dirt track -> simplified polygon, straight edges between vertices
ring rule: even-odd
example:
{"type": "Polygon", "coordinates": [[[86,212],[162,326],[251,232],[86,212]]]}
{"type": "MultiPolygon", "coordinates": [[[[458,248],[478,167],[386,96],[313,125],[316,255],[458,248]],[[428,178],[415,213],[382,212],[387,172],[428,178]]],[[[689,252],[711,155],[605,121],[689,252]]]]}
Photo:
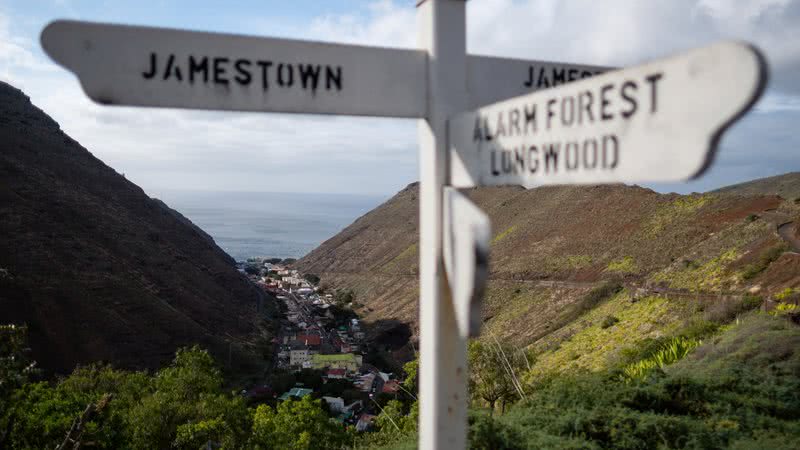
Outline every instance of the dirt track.
{"type": "Polygon", "coordinates": [[[777,231],[781,238],[783,238],[789,245],[794,252],[800,253],[800,240],[792,232],[794,222],[788,222],[781,224],[777,227],[777,231]]]}

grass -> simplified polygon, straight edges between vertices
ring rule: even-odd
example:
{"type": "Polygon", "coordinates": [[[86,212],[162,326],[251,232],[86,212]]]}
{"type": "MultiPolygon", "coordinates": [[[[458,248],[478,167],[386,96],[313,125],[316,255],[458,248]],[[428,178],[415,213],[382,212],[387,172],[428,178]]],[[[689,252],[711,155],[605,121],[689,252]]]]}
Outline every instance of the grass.
{"type": "Polygon", "coordinates": [[[491,243],[493,244],[497,243],[501,241],[511,234],[517,229],[516,225],[512,225],[512,226],[500,233],[494,237],[491,243]]]}
{"type": "Polygon", "coordinates": [[[549,271],[555,272],[563,270],[579,270],[591,266],[593,260],[591,256],[587,255],[567,255],[565,256],[558,256],[546,259],[545,264],[546,269],[549,271]]]}
{"type": "Polygon", "coordinates": [[[764,250],[759,257],[758,261],[745,267],[745,268],[741,275],[744,280],[748,280],[754,278],[765,270],[769,265],[780,257],[788,248],[785,243],[781,243],[764,250]]]}
{"type": "Polygon", "coordinates": [[[680,327],[679,318],[687,315],[686,307],[692,305],[687,302],[671,302],[667,298],[650,296],[631,304],[625,292],[620,292],[587,313],[585,318],[573,322],[570,326],[574,334],[567,340],[561,343],[557,349],[546,351],[539,355],[538,361],[531,374],[531,378],[547,377],[559,373],[568,373],[577,370],[599,371],[611,368],[621,356],[621,349],[634,346],[645,339],[674,334],[680,327]],[[610,316],[617,318],[618,322],[609,327],[603,327],[603,319],[610,316]]]}
{"type": "Polygon", "coordinates": [[[629,256],[625,256],[624,258],[610,262],[606,268],[607,272],[622,274],[632,274],[637,272],[638,268],[633,258],[629,256]]]}
{"type": "Polygon", "coordinates": [[[688,290],[692,292],[701,292],[718,291],[730,284],[736,283],[737,276],[728,270],[728,265],[740,258],[740,253],[735,249],[730,249],[703,264],[685,264],[684,267],[677,268],[673,266],[656,273],[651,279],[656,282],[668,284],[671,288],[688,290]]]}
{"type": "Polygon", "coordinates": [[[627,449],[657,448],[662,449],[684,448],[791,449],[800,448],[800,408],[796,393],[800,390],[800,351],[800,328],[785,319],[750,313],[737,325],[701,345],[686,339],[677,339],[661,349],[662,368],[641,379],[625,382],[604,372],[595,374],[577,373],[555,377],[538,385],[530,392],[528,400],[517,405],[504,415],[474,414],[470,416],[470,448],[627,449]]]}
{"type": "Polygon", "coordinates": [[[671,202],[661,205],[644,225],[645,234],[649,237],[654,237],[670,227],[674,223],[680,222],[685,220],[705,205],[710,204],[715,197],[708,194],[684,196],[671,202]]]}

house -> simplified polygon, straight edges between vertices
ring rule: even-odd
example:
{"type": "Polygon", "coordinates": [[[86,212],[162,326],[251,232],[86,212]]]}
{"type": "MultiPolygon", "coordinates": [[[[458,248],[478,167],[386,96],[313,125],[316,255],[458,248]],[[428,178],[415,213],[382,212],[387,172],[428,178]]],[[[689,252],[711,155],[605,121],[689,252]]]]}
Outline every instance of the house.
{"type": "Polygon", "coordinates": [[[312,367],[316,369],[335,368],[346,369],[347,371],[354,372],[360,368],[363,362],[362,356],[350,353],[345,354],[317,354],[311,355],[311,359],[312,367]]]}
{"type": "Polygon", "coordinates": [[[322,398],[327,404],[330,411],[334,413],[344,413],[345,409],[344,399],[339,397],[333,397],[323,396],[322,398]]]}
{"type": "Polygon", "coordinates": [[[289,364],[292,366],[302,366],[303,363],[311,361],[312,356],[314,356],[312,350],[305,346],[292,346],[289,355],[289,364]]]}
{"type": "Polygon", "coordinates": [[[389,380],[384,383],[382,390],[383,393],[392,394],[396,394],[400,389],[400,384],[398,380],[389,380]]]}
{"type": "Polygon", "coordinates": [[[362,432],[368,430],[372,425],[374,421],[376,416],[366,413],[362,413],[356,425],[356,431],[362,432]]]}
{"type": "Polygon", "coordinates": [[[374,383],[376,376],[374,373],[369,373],[359,377],[354,383],[354,386],[363,392],[370,392],[374,383]]]}
{"type": "Polygon", "coordinates": [[[272,389],[266,385],[262,385],[260,386],[256,386],[246,391],[243,391],[243,396],[249,399],[254,400],[260,400],[272,397],[273,395],[272,389]]]}
{"type": "Polygon", "coordinates": [[[347,373],[346,369],[335,368],[333,369],[329,369],[326,374],[327,379],[343,379],[346,377],[346,373],[347,373]]]}
{"type": "Polygon", "coordinates": [[[307,346],[312,347],[318,347],[321,343],[321,336],[317,334],[298,334],[295,338],[295,340],[307,346]]]}
{"type": "Polygon", "coordinates": [[[283,394],[278,399],[284,401],[293,397],[299,399],[311,394],[314,390],[305,388],[296,387],[291,389],[287,392],[283,394]]]}

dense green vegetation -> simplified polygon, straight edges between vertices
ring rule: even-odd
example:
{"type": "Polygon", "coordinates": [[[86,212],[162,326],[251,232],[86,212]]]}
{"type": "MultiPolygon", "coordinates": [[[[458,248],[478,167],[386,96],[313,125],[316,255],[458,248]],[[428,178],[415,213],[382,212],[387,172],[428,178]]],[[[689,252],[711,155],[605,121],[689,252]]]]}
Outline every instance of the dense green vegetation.
{"type": "MultiPolygon", "coordinates": [[[[769,313],[740,311],[737,320],[726,324],[704,320],[690,322],[675,335],[645,340],[625,350],[615,366],[608,370],[575,372],[547,377],[523,377],[537,363],[535,355],[518,351],[495,340],[472,341],[470,348],[472,410],[470,414],[470,448],[648,449],[653,448],[800,448],[800,328],[792,321],[793,311],[769,313]]],[[[77,368],[71,375],[55,382],[32,382],[33,366],[26,356],[23,327],[3,327],[0,336],[0,397],[3,448],[56,448],[68,436],[99,448],[201,448],[209,444],[216,448],[407,448],[416,445],[416,362],[408,363],[401,396],[382,399],[375,432],[360,434],[332,420],[325,408],[311,397],[269,405],[248,405],[243,398],[224,389],[221,373],[208,353],[198,348],[179,350],[172,364],[153,374],[118,370],[102,365],[77,368]]],[[[757,305],[752,298],[746,308],[757,305]]]]}
{"type": "Polygon", "coordinates": [[[24,354],[19,333],[6,333],[11,328],[3,327],[2,358],[3,363],[0,420],[3,432],[0,438],[0,448],[57,448],[67,437],[98,448],[132,449],[155,448],[199,449],[210,445],[214,448],[282,448],[313,449],[338,448],[353,440],[349,437],[352,432],[331,421],[319,401],[307,397],[299,401],[289,400],[274,408],[268,405],[248,406],[242,397],[224,390],[221,373],[210,355],[197,347],[178,351],[172,364],[154,374],[119,370],[100,365],[77,368],[70,376],[54,382],[27,382],[28,364],[9,363],[24,354]]]}
{"type": "MultiPolygon", "coordinates": [[[[719,328],[695,325],[686,329],[687,333],[705,335],[709,341],[701,346],[696,337],[681,336],[642,344],[628,352],[628,361],[660,361],[634,377],[626,376],[624,367],[602,372],[584,372],[538,380],[527,386],[526,396],[502,416],[476,405],[470,414],[469,447],[479,449],[657,449],[680,448],[789,449],[800,448],[800,342],[800,329],[791,320],[762,313],[749,313],[720,333],[719,328]]],[[[415,441],[414,434],[405,434],[383,448],[413,448],[415,441]]]]}

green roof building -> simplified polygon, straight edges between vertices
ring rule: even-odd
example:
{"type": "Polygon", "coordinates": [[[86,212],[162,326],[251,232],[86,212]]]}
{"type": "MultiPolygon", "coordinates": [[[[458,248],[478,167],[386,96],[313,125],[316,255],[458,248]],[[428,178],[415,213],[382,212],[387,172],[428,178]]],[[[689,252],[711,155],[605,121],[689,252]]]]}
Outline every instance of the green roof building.
{"type": "Polygon", "coordinates": [[[345,369],[350,372],[356,372],[362,366],[362,356],[349,353],[345,354],[315,354],[311,356],[311,364],[313,368],[318,369],[330,368],[339,369],[345,369]]]}
{"type": "Polygon", "coordinates": [[[290,390],[279,397],[279,400],[285,401],[292,397],[298,398],[299,399],[311,394],[313,391],[312,389],[302,388],[295,387],[290,390]]]}

